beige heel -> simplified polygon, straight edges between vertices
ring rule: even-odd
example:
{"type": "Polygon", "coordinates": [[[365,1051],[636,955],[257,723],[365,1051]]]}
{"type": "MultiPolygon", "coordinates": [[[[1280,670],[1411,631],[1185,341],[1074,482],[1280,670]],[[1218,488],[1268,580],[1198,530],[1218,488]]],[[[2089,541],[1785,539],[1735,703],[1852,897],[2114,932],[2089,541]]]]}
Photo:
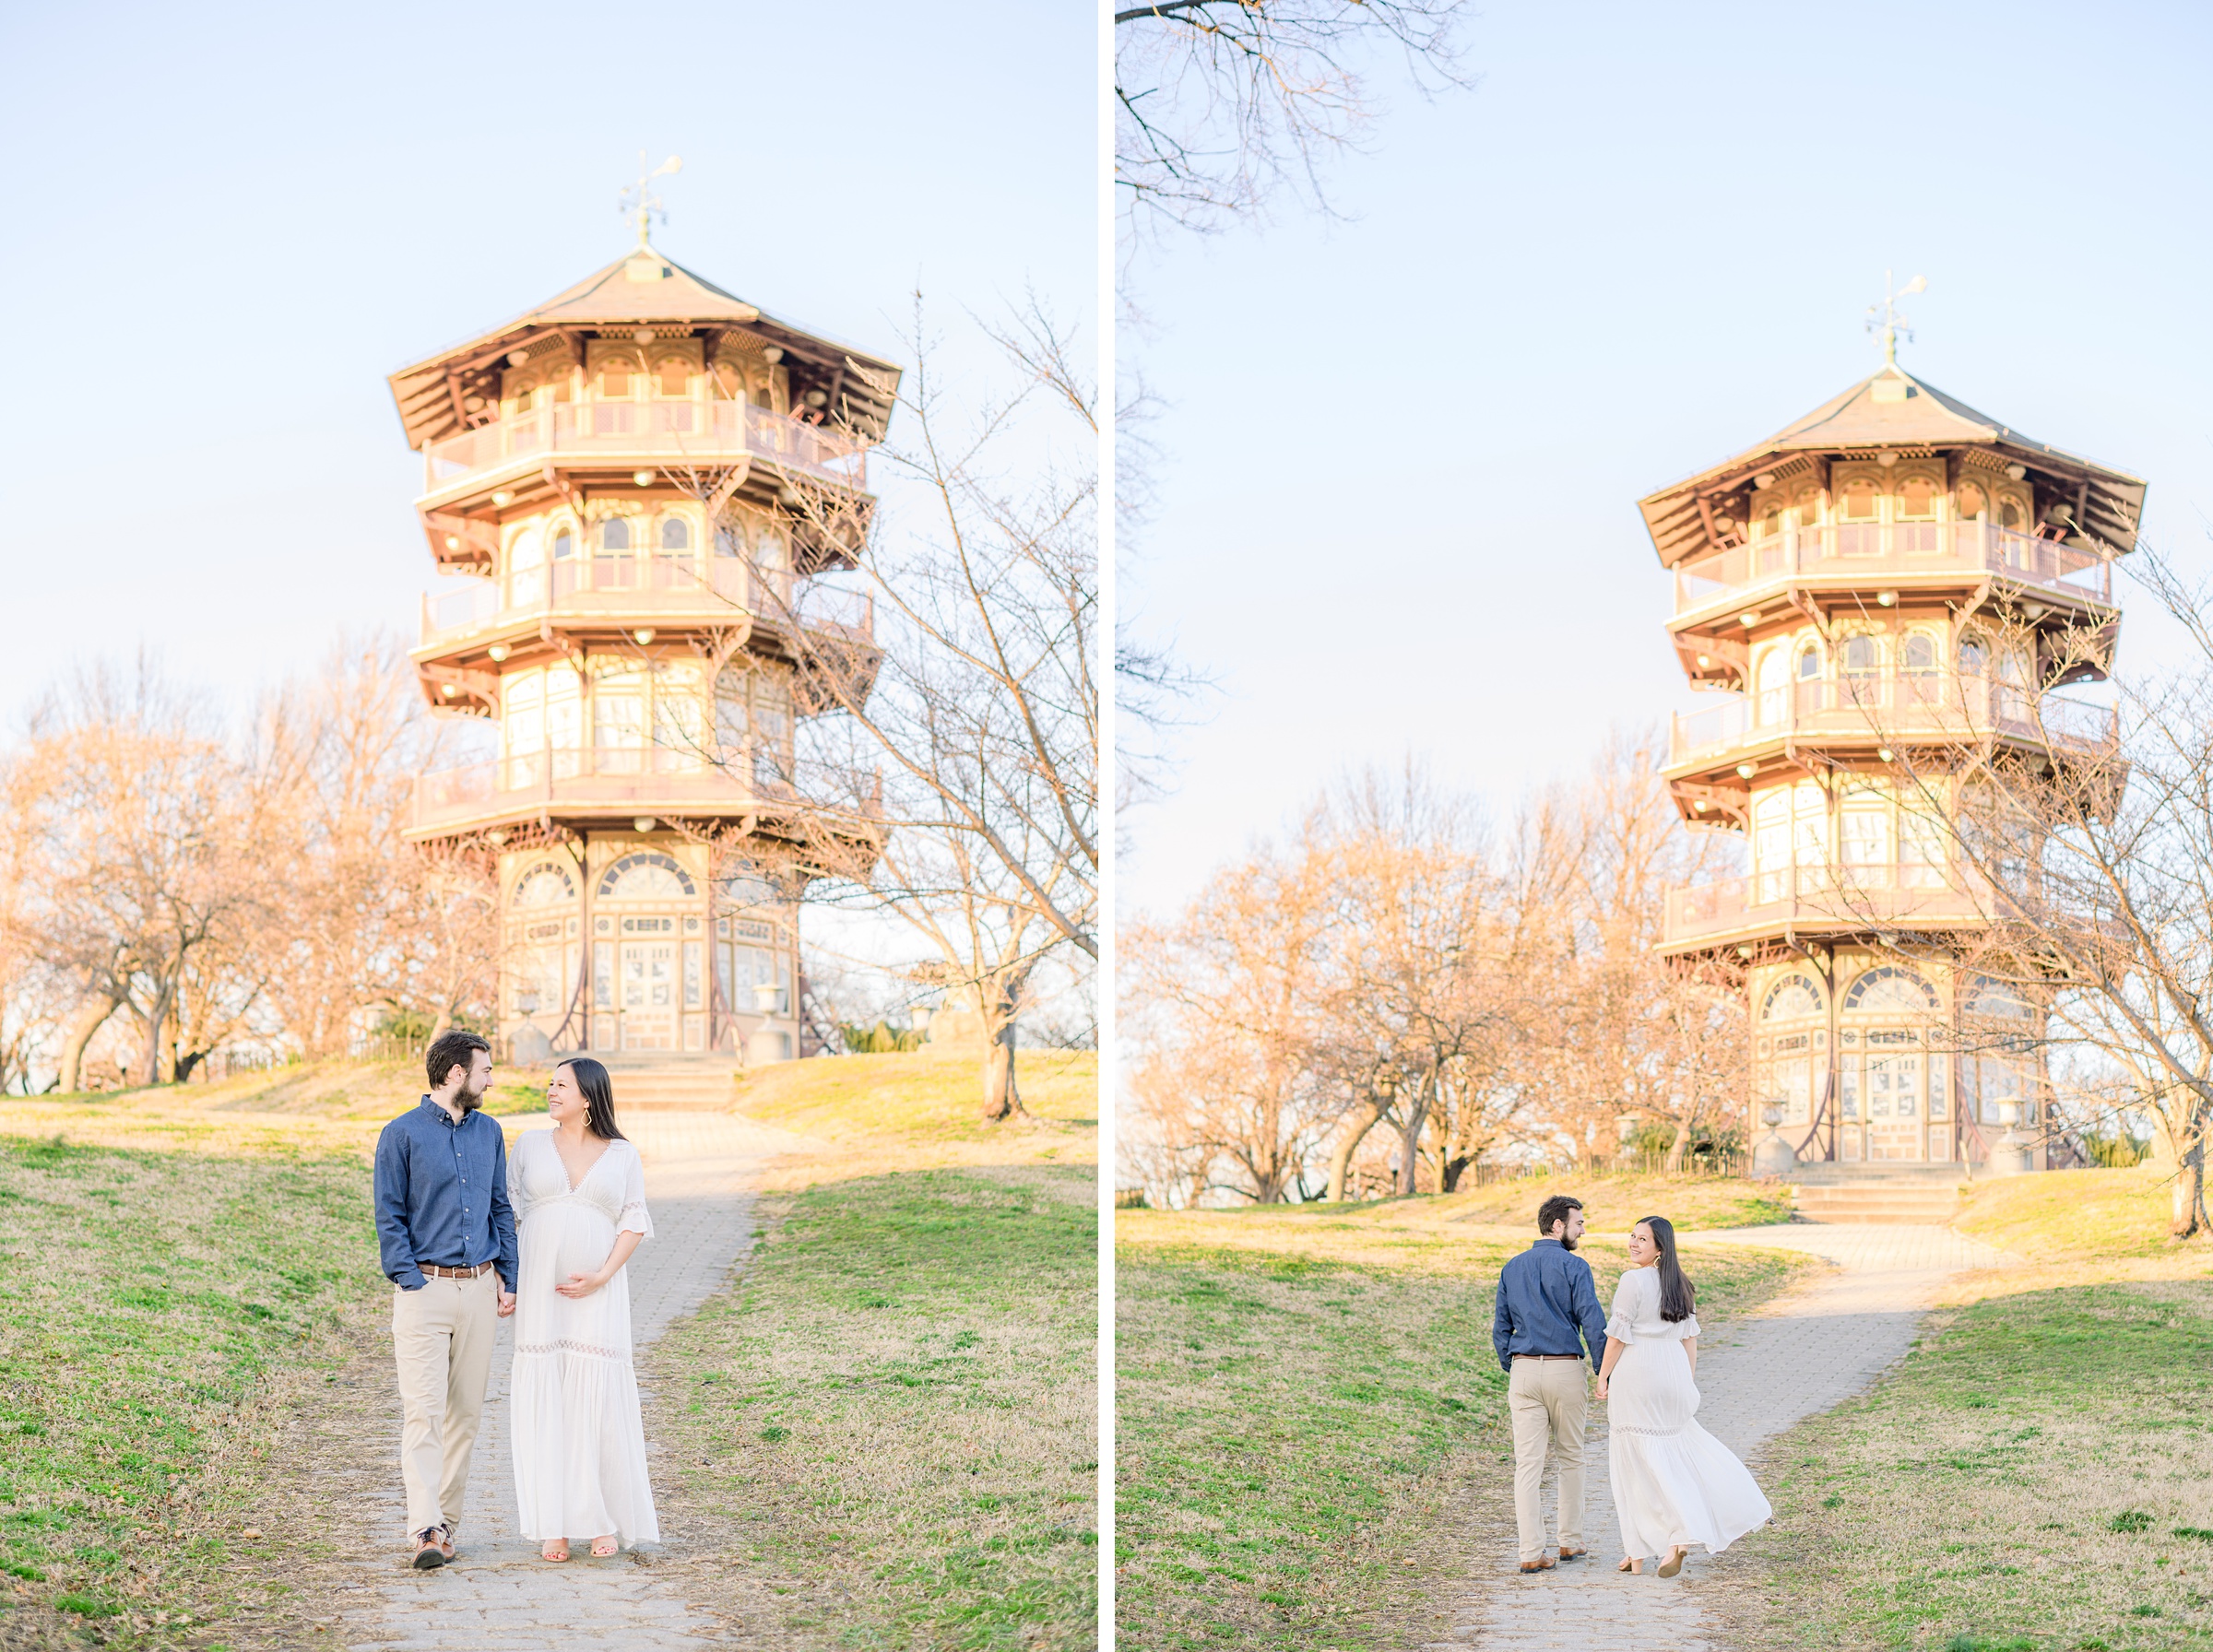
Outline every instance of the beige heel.
{"type": "Polygon", "coordinates": [[[1664,1578],[1672,1578],[1679,1574],[1686,1555],[1686,1549],[1679,1547],[1674,1549],[1658,1568],[1658,1575],[1664,1578]]]}

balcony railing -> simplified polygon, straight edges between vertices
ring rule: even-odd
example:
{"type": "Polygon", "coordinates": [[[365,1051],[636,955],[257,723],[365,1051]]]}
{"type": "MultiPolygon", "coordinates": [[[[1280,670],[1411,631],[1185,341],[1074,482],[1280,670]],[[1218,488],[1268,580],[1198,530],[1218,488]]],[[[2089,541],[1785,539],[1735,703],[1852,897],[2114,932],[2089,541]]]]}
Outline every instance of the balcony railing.
{"type": "Polygon", "coordinates": [[[724,463],[744,456],[760,457],[858,490],[866,489],[866,444],[851,435],[739,402],[669,401],[561,403],[485,425],[425,447],[425,492],[437,493],[468,478],[513,464],[558,455],[616,455],[724,463]]]}
{"type": "Polygon", "coordinates": [[[549,808],[609,808],[618,812],[685,808],[742,808],[763,800],[790,801],[797,796],[787,783],[751,771],[755,767],[742,759],[719,765],[698,751],[642,744],[633,746],[554,749],[517,754],[417,776],[412,823],[419,832],[549,808]]]}
{"type": "Polygon", "coordinates": [[[2104,604],[2111,601],[2111,563],[2098,553],[1979,522],[1931,522],[1923,523],[1853,524],[1792,529],[1676,567],[1675,611],[1679,616],[1743,598],[1755,588],[1797,577],[1865,578],[1962,570],[1994,572],[2104,604]]]}
{"type": "Polygon", "coordinates": [[[1710,710],[1673,717],[1667,766],[1714,758],[1738,747],[1783,738],[1859,735],[1879,738],[1963,739],[1995,733],[2074,750],[2108,749],[2119,738],[2115,709],[2065,700],[1983,678],[1931,672],[1871,674],[1798,681],[1747,696],[1734,695],[1710,710]]]}
{"type": "Polygon", "coordinates": [[[708,616],[741,608],[769,620],[795,617],[800,628],[863,643],[873,642],[872,600],[869,594],[820,584],[771,571],[750,570],[741,558],[712,557],[703,565],[688,553],[673,557],[623,554],[574,559],[512,572],[501,578],[472,581],[463,588],[422,597],[420,644],[444,646],[473,632],[550,617],[663,614],[708,616]]]}
{"type": "Polygon", "coordinates": [[[1791,927],[1947,926],[1983,921],[1993,914],[1988,897],[1978,895],[1970,879],[1954,877],[1943,865],[1905,863],[1788,867],[1667,891],[1663,941],[1672,947],[1730,935],[1791,927]]]}

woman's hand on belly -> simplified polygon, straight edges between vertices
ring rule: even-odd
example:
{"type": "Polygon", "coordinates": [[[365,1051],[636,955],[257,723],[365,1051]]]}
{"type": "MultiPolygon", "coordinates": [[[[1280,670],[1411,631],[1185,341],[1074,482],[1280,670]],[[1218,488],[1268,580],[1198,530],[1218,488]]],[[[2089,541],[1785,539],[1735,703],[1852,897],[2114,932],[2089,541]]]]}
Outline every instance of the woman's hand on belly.
{"type": "Polygon", "coordinates": [[[554,1286],[557,1293],[571,1300],[583,1300],[598,1291],[608,1280],[604,1275],[574,1273],[569,1276],[567,1281],[554,1286]]]}

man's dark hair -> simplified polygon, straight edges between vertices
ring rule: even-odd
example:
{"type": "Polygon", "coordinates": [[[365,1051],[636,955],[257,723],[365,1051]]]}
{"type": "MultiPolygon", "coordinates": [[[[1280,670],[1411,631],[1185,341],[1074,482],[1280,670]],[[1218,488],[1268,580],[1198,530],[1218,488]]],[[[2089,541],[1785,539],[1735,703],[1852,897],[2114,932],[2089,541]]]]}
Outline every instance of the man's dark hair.
{"type": "Polygon", "coordinates": [[[457,1064],[466,1070],[472,1066],[474,1052],[491,1050],[489,1042],[479,1034],[455,1028],[443,1033],[430,1044],[425,1059],[426,1071],[432,1090],[440,1089],[457,1064]]]}
{"type": "Polygon", "coordinates": [[[1554,1223],[1567,1221],[1569,1211],[1583,1208],[1580,1200],[1566,1195],[1556,1195],[1547,1198],[1541,1204],[1537,1216],[1538,1230],[1541,1235],[1549,1236],[1554,1223]]]}

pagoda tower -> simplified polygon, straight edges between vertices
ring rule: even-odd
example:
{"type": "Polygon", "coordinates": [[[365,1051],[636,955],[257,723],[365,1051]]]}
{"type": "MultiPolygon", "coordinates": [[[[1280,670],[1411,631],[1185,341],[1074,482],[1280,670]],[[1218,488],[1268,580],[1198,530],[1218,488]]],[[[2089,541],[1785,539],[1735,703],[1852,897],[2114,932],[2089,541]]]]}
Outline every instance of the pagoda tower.
{"type": "Polygon", "coordinates": [[[1654,546],[1675,580],[1670,635],[1688,682],[1715,695],[1713,709],[1674,719],[1663,774],[1684,820],[1743,835],[1744,875],[1668,892],[1663,951],[1707,978],[1742,984],[1752,1039],[1746,1140],[1760,1140],[1769,1116],[1800,1160],[1879,1166],[2044,1168],[2039,1121],[2047,1103],[2039,993],[1974,967],[1992,909],[1914,789],[1963,748],[2017,747],[2064,761],[2071,748],[2106,750],[2116,735],[2111,711],[2046,699],[2043,690],[2104,678],[2118,633],[2111,563],[2135,546],[2146,489],[2140,479],[2036,442],[1905,372],[1895,361],[1749,450],[1639,502],[1654,546]]]}
{"type": "Polygon", "coordinates": [[[795,720],[835,706],[813,675],[834,655],[864,693],[876,659],[868,600],[823,581],[855,563],[856,536],[868,518],[867,450],[883,436],[900,373],[893,364],[775,318],[675,263],[650,244],[643,210],[635,247],[534,310],[391,375],[390,387],[425,473],[418,512],[436,569],[467,583],[424,600],[416,662],[423,692],[438,714],[488,719],[497,730],[496,758],[419,779],[409,838],[496,864],[502,925],[496,1049],[518,1063],[581,1050],[632,1067],[716,1072],[800,1054],[797,897],[829,841],[866,863],[878,830],[863,803],[811,803],[793,782],[795,720]]]}

